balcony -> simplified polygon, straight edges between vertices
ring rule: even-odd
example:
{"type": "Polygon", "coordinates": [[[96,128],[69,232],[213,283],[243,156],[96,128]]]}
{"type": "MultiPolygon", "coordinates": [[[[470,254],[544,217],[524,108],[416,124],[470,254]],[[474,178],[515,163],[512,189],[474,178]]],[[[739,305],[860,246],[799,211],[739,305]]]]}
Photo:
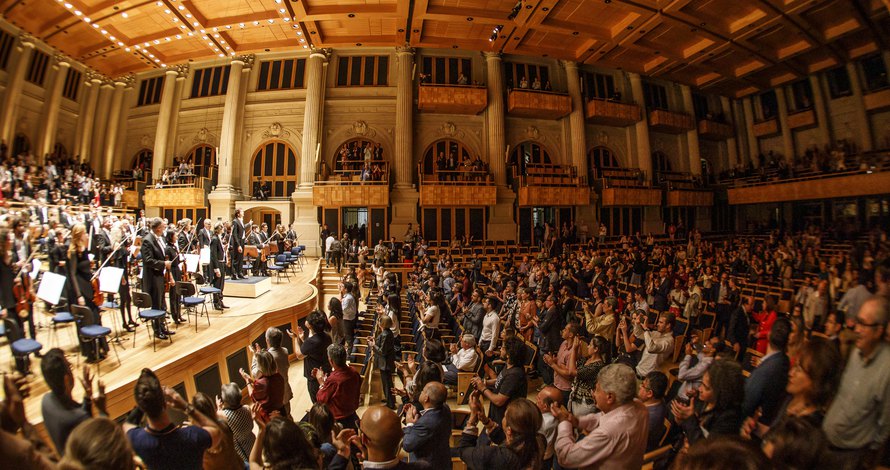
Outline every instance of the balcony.
{"type": "Polygon", "coordinates": [[[649,125],[650,129],[657,132],[661,132],[673,134],[681,134],[696,129],[696,124],[694,119],[691,115],[659,109],[653,109],[649,114],[649,125]]]}
{"type": "Polygon", "coordinates": [[[890,88],[884,88],[884,89],[865,94],[863,97],[864,104],[867,111],[875,111],[890,108],[890,88]]]}
{"type": "Polygon", "coordinates": [[[487,88],[479,86],[444,85],[429,84],[421,84],[418,90],[418,110],[427,112],[447,114],[459,114],[476,115],[482,112],[487,106],[487,88]]]}
{"type": "Polygon", "coordinates": [[[703,139],[720,141],[729,139],[734,137],[734,127],[730,124],[707,119],[703,119],[698,122],[698,131],[699,137],[703,139]]]}
{"type": "MultiPolygon", "coordinates": [[[[378,162],[366,169],[339,169],[330,174],[316,175],[316,181],[313,187],[313,204],[320,207],[331,207],[354,206],[358,200],[368,206],[389,206],[389,162],[378,162]]],[[[361,162],[356,162],[357,167],[361,166],[361,162]]]]}
{"type": "Polygon", "coordinates": [[[626,127],[634,124],[638,122],[642,119],[641,109],[639,105],[605,100],[594,99],[587,102],[586,109],[586,115],[588,122],[595,124],[626,127]]]}
{"type": "Polygon", "coordinates": [[[571,113],[572,109],[571,97],[567,94],[533,90],[519,89],[511,89],[508,94],[508,112],[511,116],[518,117],[534,118],[555,120],[563,117],[571,113]]]}
{"type": "Polygon", "coordinates": [[[709,190],[669,189],[666,193],[666,206],[671,207],[709,207],[713,205],[714,197],[713,192],[709,190]]]}
{"type": "Polygon", "coordinates": [[[451,206],[491,206],[497,204],[497,188],[490,173],[483,169],[479,170],[475,169],[450,171],[438,170],[431,174],[423,172],[423,165],[418,165],[418,176],[420,184],[420,195],[419,202],[422,207],[451,206]]]}
{"type": "Polygon", "coordinates": [[[833,173],[821,173],[784,180],[748,183],[727,190],[729,204],[753,204],[809,200],[817,200],[886,194],[890,184],[890,165],[885,160],[875,158],[875,164],[865,168],[833,173]]]}
{"type": "Polygon", "coordinates": [[[146,207],[166,207],[189,208],[196,208],[207,207],[205,193],[205,189],[202,187],[179,185],[172,185],[159,188],[146,189],[143,200],[146,207]]]}
{"type": "Polygon", "coordinates": [[[753,132],[754,136],[760,138],[771,137],[779,134],[780,130],[778,120],[777,118],[772,118],[760,122],[756,122],[753,127],[753,132]]]}
{"type": "Polygon", "coordinates": [[[798,129],[804,129],[814,127],[816,124],[816,117],[813,109],[809,109],[790,114],[787,116],[789,128],[793,130],[798,129]]]}
{"type": "Polygon", "coordinates": [[[577,167],[546,164],[526,164],[521,174],[514,174],[514,185],[517,190],[520,207],[556,206],[577,205],[590,205],[590,189],[586,182],[586,178],[577,176],[577,167]]]}
{"type": "Polygon", "coordinates": [[[607,187],[602,190],[601,203],[602,207],[621,206],[660,206],[662,203],[662,191],[658,189],[646,187],[622,187],[607,187]]]}

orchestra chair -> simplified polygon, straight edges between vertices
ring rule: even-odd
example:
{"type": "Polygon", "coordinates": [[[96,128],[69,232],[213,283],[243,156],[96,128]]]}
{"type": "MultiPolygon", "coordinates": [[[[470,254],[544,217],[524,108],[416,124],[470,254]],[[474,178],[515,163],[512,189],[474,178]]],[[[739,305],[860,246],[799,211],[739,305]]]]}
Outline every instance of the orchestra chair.
{"type": "Polygon", "coordinates": [[[174,286],[180,298],[180,305],[185,308],[187,320],[193,314],[195,317],[195,322],[196,334],[198,331],[198,322],[200,314],[206,316],[209,328],[210,324],[210,318],[206,308],[205,298],[196,296],[196,286],[190,282],[178,281],[174,286]],[[198,312],[198,306],[203,306],[203,312],[198,312]]]}
{"type": "Polygon", "coordinates": [[[4,318],[2,322],[3,331],[0,334],[6,336],[18,369],[26,374],[30,374],[30,354],[37,353],[43,348],[42,344],[33,339],[23,337],[22,333],[14,322],[8,318],[4,318]]]}
{"type": "MultiPolygon", "coordinates": [[[[163,323],[165,322],[166,312],[165,310],[152,309],[152,303],[150,295],[144,292],[133,292],[133,301],[134,305],[138,310],[138,318],[142,321],[144,326],[146,326],[146,330],[152,340],[153,351],[156,351],[156,337],[150,330],[150,323],[154,320],[158,320],[163,323]]],[[[133,336],[134,342],[134,349],[136,344],[136,335],[135,331],[133,336]]],[[[172,335],[168,335],[168,340],[172,343],[172,335]]]]}
{"type": "Polygon", "coordinates": [[[198,272],[194,272],[196,273],[191,273],[194,277],[196,285],[202,285],[202,287],[198,288],[198,293],[202,295],[206,301],[208,295],[221,294],[223,293],[220,289],[213,286],[206,285],[206,280],[203,274],[198,272]]]}
{"type": "MultiPolygon", "coordinates": [[[[52,327],[50,331],[50,347],[59,347],[60,345],[58,338],[58,329],[59,325],[72,324],[76,322],[73,316],[69,311],[61,310],[60,306],[68,304],[64,298],[60,298],[60,303],[52,307],[54,315],[51,319],[52,327]]],[[[74,341],[73,337],[69,329],[69,338],[73,343],[74,341]]]]}
{"type": "Polygon", "coordinates": [[[266,266],[269,270],[276,273],[276,278],[279,279],[283,276],[289,281],[290,279],[288,271],[290,264],[287,259],[287,254],[280,253],[275,256],[273,265],[266,266]]]}
{"type": "MultiPolygon", "coordinates": [[[[77,327],[78,335],[84,342],[93,342],[94,351],[98,354],[101,339],[106,339],[107,343],[111,345],[120,367],[121,363],[115,342],[108,339],[113,330],[100,324],[92,323],[92,312],[89,307],[77,305],[70,305],[71,312],[75,319],[75,323],[77,327]]],[[[101,376],[101,358],[97,364],[97,371],[101,376]]],[[[78,357],[78,368],[79,366],[79,355],[78,357]]]]}

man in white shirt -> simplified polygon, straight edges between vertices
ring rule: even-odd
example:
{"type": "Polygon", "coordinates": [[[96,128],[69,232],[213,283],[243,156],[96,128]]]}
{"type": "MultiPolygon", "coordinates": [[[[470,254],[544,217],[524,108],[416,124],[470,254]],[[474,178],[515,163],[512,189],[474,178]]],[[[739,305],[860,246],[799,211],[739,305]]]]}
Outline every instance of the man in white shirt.
{"type": "Polygon", "coordinates": [[[483,300],[482,305],[486,312],[482,324],[482,332],[480,336],[480,347],[487,358],[495,357],[498,352],[498,346],[497,346],[500,329],[500,319],[491,299],[487,297],[483,300]]]}
{"type": "Polygon", "coordinates": [[[476,339],[470,334],[465,334],[461,337],[459,349],[455,343],[451,345],[451,364],[445,364],[444,383],[451,385],[457,385],[458,372],[473,372],[478,358],[476,351],[476,339]]]}
{"type": "Polygon", "coordinates": [[[557,431],[557,427],[559,423],[557,419],[551,412],[551,405],[562,403],[562,392],[557,388],[553,386],[545,386],[536,395],[535,403],[542,415],[542,424],[537,433],[544,437],[546,444],[546,448],[543,457],[543,464],[541,468],[551,468],[557,431]]]}
{"type": "Polygon", "coordinates": [[[348,344],[347,354],[351,353],[353,344],[357,313],[357,303],[355,298],[352,293],[354,288],[351,282],[348,282],[340,284],[341,303],[343,312],[344,332],[348,344]]]}
{"type": "Polygon", "coordinates": [[[335,237],[336,233],[332,231],[325,240],[325,261],[327,265],[330,265],[331,254],[330,250],[331,244],[335,241],[335,237]]]}
{"type": "Polygon", "coordinates": [[[636,368],[637,375],[644,378],[648,373],[659,369],[661,364],[670,357],[674,349],[674,339],[672,333],[674,318],[673,314],[667,312],[660,314],[654,331],[649,329],[645,316],[639,315],[634,322],[634,336],[644,339],[644,349],[640,360],[636,368]]]}
{"type": "Polygon", "coordinates": [[[691,341],[685,345],[685,355],[679,366],[678,378],[682,383],[676,396],[682,399],[687,399],[689,396],[689,392],[697,390],[701,384],[702,378],[704,374],[715,360],[716,354],[724,349],[724,345],[716,335],[705,342],[697,352],[691,341]]]}

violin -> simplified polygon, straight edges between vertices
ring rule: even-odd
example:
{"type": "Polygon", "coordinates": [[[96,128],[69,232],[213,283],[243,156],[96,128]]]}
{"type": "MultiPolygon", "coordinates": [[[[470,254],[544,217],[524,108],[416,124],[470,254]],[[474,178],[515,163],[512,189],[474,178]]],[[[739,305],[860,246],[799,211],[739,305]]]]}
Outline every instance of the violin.
{"type": "Polygon", "coordinates": [[[105,298],[104,293],[101,292],[98,278],[94,278],[91,280],[91,284],[93,292],[93,303],[97,306],[101,306],[104,302],[105,298]]]}
{"type": "Polygon", "coordinates": [[[36,301],[36,296],[32,287],[31,277],[25,274],[21,274],[15,280],[13,288],[13,292],[16,302],[16,312],[21,319],[25,319],[29,317],[33,303],[36,301]]]}

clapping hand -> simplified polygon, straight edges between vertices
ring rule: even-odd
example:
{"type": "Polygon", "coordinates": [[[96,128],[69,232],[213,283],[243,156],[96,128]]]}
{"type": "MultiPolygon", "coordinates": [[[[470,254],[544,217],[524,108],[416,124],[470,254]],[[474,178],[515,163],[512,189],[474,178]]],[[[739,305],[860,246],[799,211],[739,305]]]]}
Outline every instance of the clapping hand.
{"type": "Polygon", "coordinates": [[[16,373],[15,375],[5,375],[3,379],[3,386],[6,399],[2,403],[2,407],[0,407],[0,421],[3,425],[3,429],[9,432],[13,433],[26,424],[26,418],[23,400],[29,396],[30,390],[26,378],[16,373]]]}
{"type": "Polygon", "coordinates": [[[366,451],[362,445],[361,439],[357,434],[355,430],[347,428],[342,430],[336,435],[333,430],[331,433],[331,442],[337,450],[337,453],[348,460],[351,455],[351,446],[353,445],[360,449],[360,457],[363,457],[366,451]]]}
{"type": "Polygon", "coordinates": [[[578,427],[578,422],[577,418],[564,407],[560,403],[552,402],[550,408],[551,413],[559,422],[565,421],[569,421],[573,427],[578,427]]]}
{"type": "Polygon", "coordinates": [[[165,396],[165,400],[168,405],[174,408],[181,409],[185,409],[188,404],[174,389],[164,386],[163,391],[165,396]]]}
{"type": "Polygon", "coordinates": [[[405,415],[406,423],[412,424],[416,422],[419,416],[415,407],[413,406],[408,406],[405,415]]]}
{"type": "Polygon", "coordinates": [[[676,422],[681,422],[693,416],[694,412],[694,404],[695,398],[691,397],[688,405],[682,403],[681,401],[675,400],[671,402],[671,410],[675,418],[676,422]]]}

